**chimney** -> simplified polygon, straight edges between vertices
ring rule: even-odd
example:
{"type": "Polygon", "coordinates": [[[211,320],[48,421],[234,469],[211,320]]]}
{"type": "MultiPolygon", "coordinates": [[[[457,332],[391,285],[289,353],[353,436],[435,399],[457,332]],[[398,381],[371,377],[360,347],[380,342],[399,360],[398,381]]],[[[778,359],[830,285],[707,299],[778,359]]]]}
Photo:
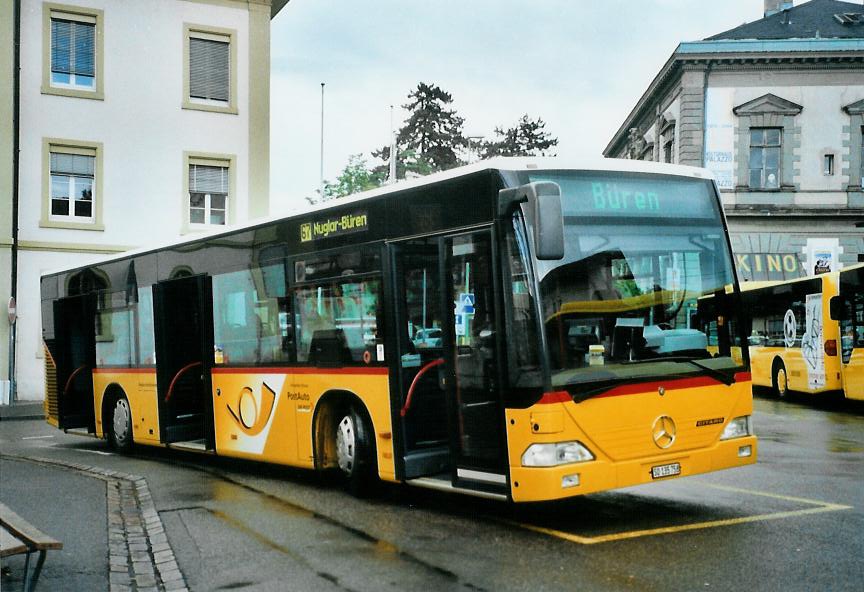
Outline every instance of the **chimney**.
{"type": "Polygon", "coordinates": [[[764,17],[768,17],[781,11],[787,10],[793,7],[793,0],[764,0],[764,17]]]}

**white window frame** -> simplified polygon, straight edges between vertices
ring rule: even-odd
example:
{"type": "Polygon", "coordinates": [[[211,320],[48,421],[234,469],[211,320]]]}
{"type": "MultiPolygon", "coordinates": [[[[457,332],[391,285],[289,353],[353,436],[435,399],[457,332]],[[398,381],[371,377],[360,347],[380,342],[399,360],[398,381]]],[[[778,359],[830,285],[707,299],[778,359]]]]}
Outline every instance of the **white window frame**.
{"type": "Polygon", "coordinates": [[[183,213],[181,233],[211,230],[217,228],[224,228],[233,224],[236,207],[236,155],[185,152],[184,157],[184,168],[183,173],[184,187],[182,207],[183,213]],[[225,202],[225,224],[213,224],[209,222],[211,210],[211,199],[210,194],[205,194],[205,223],[192,223],[191,218],[191,188],[189,184],[190,169],[194,165],[222,167],[227,169],[228,179],[228,190],[225,202]]]}
{"type": "Polygon", "coordinates": [[[103,219],[103,187],[102,143],[50,138],[43,138],[43,187],[42,214],[39,227],[54,228],[63,228],[83,230],[104,230],[103,219]],[[52,213],[52,177],[51,154],[67,154],[92,157],[94,166],[92,181],[91,213],[89,217],[74,215],[74,198],[70,193],[70,213],[66,215],[56,215],[52,213]]]}
{"type": "Polygon", "coordinates": [[[237,68],[238,64],[237,53],[237,30],[184,23],[183,87],[182,108],[232,114],[237,114],[237,68]],[[204,99],[192,97],[190,88],[191,62],[190,40],[194,38],[219,42],[228,44],[228,86],[228,101],[204,99]]]}
{"type": "Polygon", "coordinates": [[[100,100],[104,99],[103,60],[104,51],[103,42],[103,26],[104,14],[102,10],[84,7],[47,3],[43,3],[43,60],[42,93],[81,98],[86,98],[100,100]],[[93,57],[94,72],[92,85],[77,84],[75,80],[75,74],[70,74],[70,83],[53,81],[52,47],[52,24],[54,20],[70,21],[94,26],[93,57]]]}

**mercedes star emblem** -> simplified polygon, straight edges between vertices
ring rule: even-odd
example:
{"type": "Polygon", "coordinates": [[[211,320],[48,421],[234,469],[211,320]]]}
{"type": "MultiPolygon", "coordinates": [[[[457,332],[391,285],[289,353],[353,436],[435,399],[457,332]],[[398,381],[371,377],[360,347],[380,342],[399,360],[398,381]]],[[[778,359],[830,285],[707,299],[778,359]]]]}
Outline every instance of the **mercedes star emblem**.
{"type": "Polygon", "coordinates": [[[652,434],[655,444],[662,449],[667,449],[672,445],[676,437],[676,427],[675,423],[671,417],[664,415],[656,419],[652,427],[652,434]]]}

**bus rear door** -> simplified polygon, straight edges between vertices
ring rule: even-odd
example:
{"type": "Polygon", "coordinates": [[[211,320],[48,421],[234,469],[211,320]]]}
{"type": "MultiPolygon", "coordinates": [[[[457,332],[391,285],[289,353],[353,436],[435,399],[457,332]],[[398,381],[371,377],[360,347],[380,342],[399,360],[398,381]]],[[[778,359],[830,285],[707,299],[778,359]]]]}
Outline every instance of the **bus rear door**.
{"type": "Polygon", "coordinates": [[[60,298],[54,302],[54,317],[56,340],[56,346],[53,353],[57,371],[58,426],[62,429],[85,428],[91,433],[95,433],[95,424],[93,376],[96,360],[95,346],[96,330],[96,293],[60,298]]]}

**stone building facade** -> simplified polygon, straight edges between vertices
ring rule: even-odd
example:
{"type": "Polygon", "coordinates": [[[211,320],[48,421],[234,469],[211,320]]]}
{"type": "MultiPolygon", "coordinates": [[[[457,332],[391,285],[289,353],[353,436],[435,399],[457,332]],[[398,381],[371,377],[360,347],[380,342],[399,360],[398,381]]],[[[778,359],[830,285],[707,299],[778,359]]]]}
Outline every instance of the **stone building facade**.
{"type": "Polygon", "coordinates": [[[643,159],[707,167],[715,174],[729,225],[739,274],[743,280],[776,280],[804,276],[864,260],[864,143],[864,7],[861,3],[815,0],[796,6],[789,2],[765,1],[765,17],[701,41],[681,43],[649,86],[604,151],[605,156],[643,159]]]}
{"type": "Polygon", "coordinates": [[[109,254],[269,214],[270,22],[288,0],[3,0],[0,7],[0,123],[0,388],[14,386],[19,401],[44,399],[44,351],[41,332],[39,277],[45,270],[82,265],[109,254]],[[4,313],[9,295],[17,295],[18,315],[14,329],[4,313]]]}

